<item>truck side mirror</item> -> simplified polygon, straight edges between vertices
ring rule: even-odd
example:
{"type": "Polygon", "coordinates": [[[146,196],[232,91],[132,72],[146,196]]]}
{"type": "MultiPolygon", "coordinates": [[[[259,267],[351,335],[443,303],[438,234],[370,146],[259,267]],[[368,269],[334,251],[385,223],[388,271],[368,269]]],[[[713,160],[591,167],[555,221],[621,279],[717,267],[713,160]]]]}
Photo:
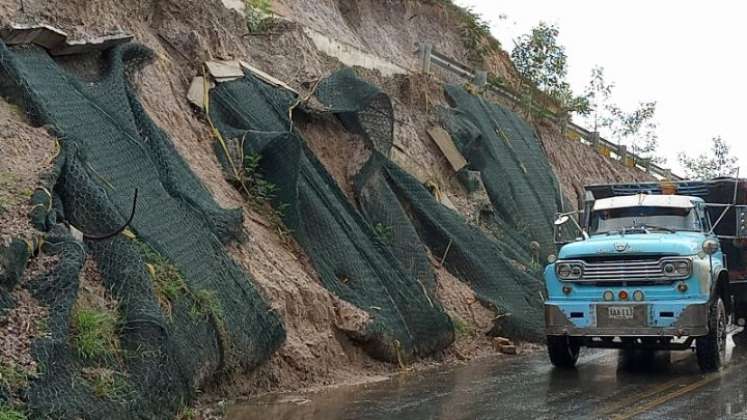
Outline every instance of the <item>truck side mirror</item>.
{"type": "Polygon", "coordinates": [[[580,225],[574,217],[577,217],[583,213],[583,211],[579,211],[575,212],[558,214],[553,224],[555,245],[561,246],[574,241],[579,240],[579,236],[583,236],[584,234],[580,225]]]}

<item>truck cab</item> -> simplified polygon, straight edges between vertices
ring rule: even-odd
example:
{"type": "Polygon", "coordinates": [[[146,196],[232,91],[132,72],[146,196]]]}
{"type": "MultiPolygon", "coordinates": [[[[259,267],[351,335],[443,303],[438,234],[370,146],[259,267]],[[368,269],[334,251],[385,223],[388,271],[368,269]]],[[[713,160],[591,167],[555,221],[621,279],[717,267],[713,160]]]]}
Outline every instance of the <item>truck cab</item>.
{"type": "Polygon", "coordinates": [[[552,255],[544,273],[547,297],[544,305],[548,352],[553,365],[563,367],[575,366],[581,347],[664,350],[687,350],[695,344],[699,366],[705,371],[718,370],[724,362],[727,331],[735,307],[730,289],[726,255],[712,225],[711,212],[703,198],[689,195],[652,193],[643,189],[633,194],[587,199],[584,209],[577,221],[568,215],[561,215],[555,224],[561,230],[572,223],[577,227],[578,237],[560,248],[556,257],[552,255]]]}

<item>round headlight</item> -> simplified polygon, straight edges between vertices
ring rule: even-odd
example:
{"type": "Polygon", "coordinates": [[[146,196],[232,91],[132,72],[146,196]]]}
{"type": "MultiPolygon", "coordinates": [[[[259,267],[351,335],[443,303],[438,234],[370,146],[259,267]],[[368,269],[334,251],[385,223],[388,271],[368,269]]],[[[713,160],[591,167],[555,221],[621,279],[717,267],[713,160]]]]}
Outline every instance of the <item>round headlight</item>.
{"type": "Polygon", "coordinates": [[[562,263],[557,266],[557,272],[560,278],[569,278],[571,274],[571,268],[570,264],[562,263]]]}
{"type": "Polygon", "coordinates": [[[715,253],[719,250],[719,243],[717,240],[713,239],[707,239],[703,242],[702,247],[703,251],[708,255],[711,255],[715,253]]]}
{"type": "Polygon", "coordinates": [[[688,262],[684,261],[679,261],[681,262],[677,262],[675,266],[677,274],[684,276],[689,275],[690,273],[690,266],[688,262]]]}
{"type": "Polygon", "coordinates": [[[665,263],[663,267],[664,273],[667,275],[674,275],[676,271],[675,265],[672,263],[665,263]]]}

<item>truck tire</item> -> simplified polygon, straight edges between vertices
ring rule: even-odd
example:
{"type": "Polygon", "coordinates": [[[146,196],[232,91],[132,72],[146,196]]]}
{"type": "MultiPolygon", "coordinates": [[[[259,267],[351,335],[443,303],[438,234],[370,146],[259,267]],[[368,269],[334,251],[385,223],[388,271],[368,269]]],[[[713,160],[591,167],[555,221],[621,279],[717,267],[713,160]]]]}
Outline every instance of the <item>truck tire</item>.
{"type": "Polygon", "coordinates": [[[696,350],[699,367],[705,372],[718,371],[725,361],[727,320],[725,305],[720,297],[710,304],[708,321],[709,327],[709,333],[705,336],[696,338],[696,350]]]}
{"type": "Polygon", "coordinates": [[[573,368],[577,362],[580,350],[580,345],[577,341],[570,337],[564,336],[547,336],[547,344],[549,356],[552,364],[557,367],[566,368],[573,368]]]}

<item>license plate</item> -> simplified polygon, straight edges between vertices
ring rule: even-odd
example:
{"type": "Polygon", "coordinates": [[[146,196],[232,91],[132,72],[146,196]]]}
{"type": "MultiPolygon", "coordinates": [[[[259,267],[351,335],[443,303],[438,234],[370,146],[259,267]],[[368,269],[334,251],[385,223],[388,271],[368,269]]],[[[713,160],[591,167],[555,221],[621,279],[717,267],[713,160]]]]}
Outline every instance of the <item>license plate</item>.
{"type": "Polygon", "coordinates": [[[608,309],[608,315],[609,319],[629,320],[634,318],[634,310],[632,306],[609,306],[608,309]]]}

